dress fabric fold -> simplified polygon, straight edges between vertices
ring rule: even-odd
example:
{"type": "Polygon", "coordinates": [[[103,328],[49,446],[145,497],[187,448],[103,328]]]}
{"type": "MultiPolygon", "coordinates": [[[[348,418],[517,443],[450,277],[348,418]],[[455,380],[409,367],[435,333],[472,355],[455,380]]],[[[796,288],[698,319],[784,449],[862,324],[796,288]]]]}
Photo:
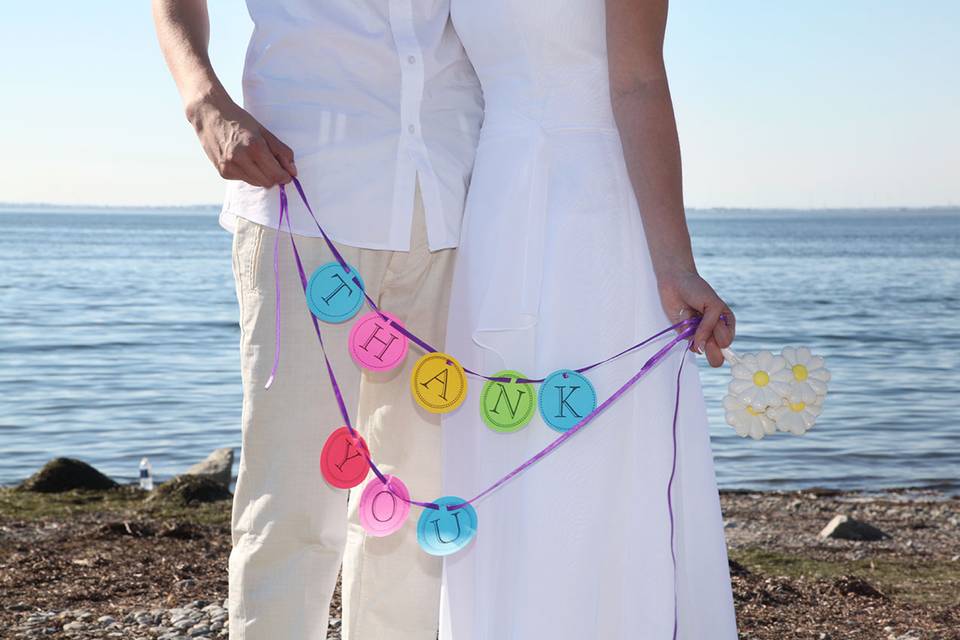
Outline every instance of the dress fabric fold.
{"type": "MultiPolygon", "coordinates": [[[[607,74],[603,0],[451,0],[454,24],[482,84],[486,110],[467,201],[452,290],[446,347],[463,365],[490,375],[506,368],[539,379],[559,369],[575,369],[607,357],[671,325],[661,305],[639,208],[632,189],[612,112],[607,74]]],[[[694,355],[678,347],[618,401],[552,454],[476,504],[478,523],[476,538],[462,551],[445,558],[440,640],[673,639],[692,640],[734,640],[737,636],[723,529],[705,405],[694,355]],[[672,488],[677,564],[674,572],[667,495],[674,453],[672,426],[679,359],[687,359],[682,371],[676,434],[676,473],[672,488]]],[[[466,402],[443,419],[443,493],[470,499],[559,436],[538,414],[520,431],[499,434],[484,425],[479,408],[482,381],[471,378],[466,402]]],[[[587,373],[600,403],[616,392],[672,335],[587,373]]]]}

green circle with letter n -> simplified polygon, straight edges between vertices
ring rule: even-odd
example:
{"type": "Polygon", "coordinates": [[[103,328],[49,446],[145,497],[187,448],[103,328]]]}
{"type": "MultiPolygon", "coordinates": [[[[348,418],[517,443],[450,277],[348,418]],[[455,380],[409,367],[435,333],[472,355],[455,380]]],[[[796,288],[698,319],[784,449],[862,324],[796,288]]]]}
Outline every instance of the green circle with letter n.
{"type": "Polygon", "coordinates": [[[509,379],[509,382],[488,380],[481,391],[481,416],[488,427],[497,432],[508,433],[520,430],[530,422],[536,410],[536,394],[533,385],[529,383],[519,383],[515,380],[526,378],[521,373],[511,370],[503,370],[491,377],[509,379]]]}

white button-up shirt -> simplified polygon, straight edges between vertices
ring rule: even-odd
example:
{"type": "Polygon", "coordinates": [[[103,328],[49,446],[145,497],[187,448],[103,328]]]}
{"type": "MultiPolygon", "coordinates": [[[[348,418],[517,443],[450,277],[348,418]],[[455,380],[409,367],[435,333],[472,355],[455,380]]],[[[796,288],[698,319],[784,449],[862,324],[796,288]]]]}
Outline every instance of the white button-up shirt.
{"type": "MultiPolygon", "coordinates": [[[[293,149],[299,177],[322,226],[333,239],[352,246],[403,251],[409,249],[416,183],[419,177],[430,250],[457,246],[465,196],[484,110],[479,82],[449,21],[449,0],[246,0],[255,27],[247,53],[243,79],[244,107],[263,125],[293,149]]],[[[278,189],[262,189],[238,181],[229,183],[220,222],[231,230],[234,215],[275,227],[279,217],[278,189]]],[[[312,236],[320,235],[295,192],[289,193],[291,223],[295,233],[312,236]]]]}

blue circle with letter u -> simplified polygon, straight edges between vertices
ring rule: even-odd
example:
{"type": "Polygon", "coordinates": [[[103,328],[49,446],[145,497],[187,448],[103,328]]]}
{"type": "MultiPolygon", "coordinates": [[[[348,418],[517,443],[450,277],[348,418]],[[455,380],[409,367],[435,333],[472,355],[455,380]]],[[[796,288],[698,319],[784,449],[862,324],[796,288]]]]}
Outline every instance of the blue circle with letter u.
{"type": "Polygon", "coordinates": [[[573,370],[561,369],[549,375],[541,385],[538,401],[540,412],[543,419],[549,426],[558,431],[567,431],[578,424],[582,419],[596,408],[596,393],[593,386],[585,376],[573,370]]]}
{"type": "Polygon", "coordinates": [[[307,288],[306,296],[309,309],[319,319],[329,323],[342,323],[356,315],[363,303],[363,281],[356,269],[349,265],[349,272],[344,271],[343,267],[337,262],[331,262],[318,267],[311,276],[307,288]]]}
{"type": "Polygon", "coordinates": [[[468,504],[456,509],[449,509],[450,506],[464,504],[466,500],[453,496],[446,496],[433,500],[441,509],[424,508],[418,521],[417,528],[418,543],[429,555],[444,556],[452,554],[466,546],[475,536],[477,528],[477,514],[473,506],[468,504]]]}

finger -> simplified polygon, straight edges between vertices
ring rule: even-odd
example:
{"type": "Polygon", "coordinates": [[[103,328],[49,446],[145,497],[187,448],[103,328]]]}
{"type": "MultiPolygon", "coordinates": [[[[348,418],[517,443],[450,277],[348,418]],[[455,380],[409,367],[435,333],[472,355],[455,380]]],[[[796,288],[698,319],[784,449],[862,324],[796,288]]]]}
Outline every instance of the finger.
{"type": "Polygon", "coordinates": [[[711,367],[719,367],[723,365],[724,361],[724,357],[719,346],[712,336],[707,339],[705,347],[706,358],[711,367]]]}
{"type": "Polygon", "coordinates": [[[722,314],[724,317],[720,319],[728,328],[730,330],[731,336],[735,337],[736,333],[736,315],[730,310],[729,306],[726,306],[722,314]]]}
{"type": "Polygon", "coordinates": [[[725,348],[731,346],[734,336],[734,322],[732,318],[732,313],[726,305],[722,310],[720,319],[716,324],[712,335],[720,348],[725,348]]]}
{"type": "Polygon", "coordinates": [[[252,157],[254,161],[263,174],[267,177],[269,181],[267,186],[273,187],[277,184],[285,184],[291,181],[291,176],[280,164],[271,151],[265,140],[261,138],[256,140],[251,146],[252,157]]]}
{"type": "Polygon", "coordinates": [[[238,175],[236,179],[239,179],[251,185],[265,188],[271,186],[269,178],[265,175],[251,157],[241,156],[234,161],[238,171],[238,175]]]}
{"type": "Polygon", "coordinates": [[[294,160],[294,154],[291,148],[281,141],[269,131],[263,129],[263,136],[271,152],[287,173],[291,176],[297,176],[297,169],[294,160]]]}
{"type": "Polygon", "coordinates": [[[717,297],[707,303],[697,330],[694,336],[694,342],[699,352],[703,352],[704,345],[713,332],[715,326],[719,320],[719,316],[724,306],[720,299],[717,297]]]}

